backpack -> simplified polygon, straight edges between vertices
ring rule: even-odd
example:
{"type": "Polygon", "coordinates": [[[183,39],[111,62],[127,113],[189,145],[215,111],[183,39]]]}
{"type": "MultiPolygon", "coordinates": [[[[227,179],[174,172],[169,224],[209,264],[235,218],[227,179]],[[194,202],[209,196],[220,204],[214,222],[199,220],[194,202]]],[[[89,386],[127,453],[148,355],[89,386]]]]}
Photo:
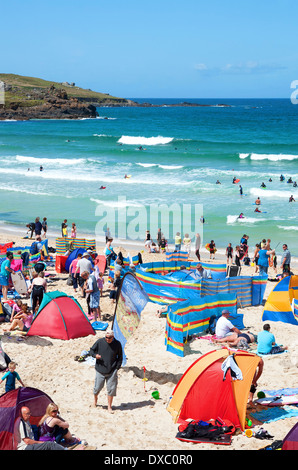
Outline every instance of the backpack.
{"type": "Polygon", "coordinates": [[[215,335],[215,331],[217,320],[218,322],[218,317],[216,315],[212,315],[209,320],[209,323],[207,328],[206,331],[207,334],[215,335]]]}

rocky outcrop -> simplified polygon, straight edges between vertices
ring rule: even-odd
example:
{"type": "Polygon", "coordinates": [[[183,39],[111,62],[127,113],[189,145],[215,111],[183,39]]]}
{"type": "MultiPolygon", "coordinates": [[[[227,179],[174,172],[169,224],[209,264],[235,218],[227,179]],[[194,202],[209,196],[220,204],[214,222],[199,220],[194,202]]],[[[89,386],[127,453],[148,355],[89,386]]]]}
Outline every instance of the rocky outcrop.
{"type": "Polygon", "coordinates": [[[33,89],[30,93],[30,97],[26,99],[19,99],[15,101],[11,101],[7,107],[4,106],[0,107],[0,120],[5,120],[12,119],[19,120],[42,119],[69,119],[94,118],[98,116],[96,108],[93,104],[85,103],[80,101],[76,98],[69,97],[64,89],[58,90],[53,86],[43,92],[39,90],[35,93],[33,89]],[[32,101],[39,104],[31,105],[32,101]]]}

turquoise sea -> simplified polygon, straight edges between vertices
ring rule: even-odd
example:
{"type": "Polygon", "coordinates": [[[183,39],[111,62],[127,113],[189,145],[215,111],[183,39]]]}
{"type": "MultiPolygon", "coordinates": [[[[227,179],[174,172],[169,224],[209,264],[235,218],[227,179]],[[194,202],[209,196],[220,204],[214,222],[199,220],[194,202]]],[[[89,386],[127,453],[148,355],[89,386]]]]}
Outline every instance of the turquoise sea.
{"type": "Polygon", "coordinates": [[[203,244],[215,239],[217,247],[224,249],[230,241],[235,246],[245,232],[248,236],[251,249],[263,238],[271,238],[273,248],[278,244],[278,253],[282,251],[282,243],[287,243],[292,254],[298,257],[298,188],[287,182],[289,177],[298,182],[298,106],[285,99],[263,100],[233,100],[145,99],[131,98],[137,101],[165,105],[161,107],[111,108],[98,108],[99,118],[82,120],[10,121],[0,122],[0,224],[12,228],[18,226],[25,235],[25,225],[37,217],[47,217],[50,231],[59,233],[62,220],[66,217],[70,226],[75,221],[79,232],[102,238],[106,223],[116,238],[138,238],[138,242],[143,244],[146,228],[150,229],[152,238],[156,238],[156,230],[159,225],[171,243],[181,217],[181,232],[194,233],[203,229],[203,244]],[[184,101],[213,105],[204,107],[170,107],[166,105],[184,101]],[[254,201],[259,196],[262,213],[255,213],[254,201]],[[199,224],[201,214],[205,219],[205,225],[199,224]],[[234,176],[241,181],[236,184],[231,183],[234,176]],[[288,202],[292,194],[297,202],[288,202]],[[157,209],[158,221],[152,216],[157,209]],[[237,218],[242,211],[245,219],[237,218]],[[263,190],[260,186],[263,181],[266,186],[263,190]],[[280,182],[281,173],[286,181],[280,182]],[[239,185],[244,189],[241,197],[239,185]]]}

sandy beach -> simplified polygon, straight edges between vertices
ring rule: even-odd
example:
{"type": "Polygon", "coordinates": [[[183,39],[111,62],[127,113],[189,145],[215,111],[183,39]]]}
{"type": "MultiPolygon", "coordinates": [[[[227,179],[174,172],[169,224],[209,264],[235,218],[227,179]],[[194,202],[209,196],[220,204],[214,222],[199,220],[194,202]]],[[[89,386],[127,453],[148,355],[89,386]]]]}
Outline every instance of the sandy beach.
{"type": "MultiPolygon", "coordinates": [[[[176,439],[177,428],[166,408],[175,386],[186,369],[201,355],[219,347],[204,339],[194,339],[186,345],[186,355],[182,358],[166,351],[164,342],[165,320],[157,315],[158,305],[149,302],[142,314],[139,327],[135,335],[126,345],[127,365],[119,370],[118,391],[113,403],[114,414],[109,414],[107,410],[107,400],[105,390],[99,396],[98,405],[95,409],[93,402],[94,366],[87,363],[75,361],[75,357],[88,350],[103,333],[99,331],[87,337],[66,341],[44,337],[2,336],[2,341],[5,352],[18,364],[17,371],[26,386],[38,388],[48,394],[59,407],[61,414],[70,424],[71,432],[99,450],[175,450],[179,451],[212,450],[255,450],[270,444],[271,440],[262,440],[247,437],[242,433],[233,436],[231,445],[225,446],[184,443],[176,439]],[[156,400],[151,396],[154,389],[159,391],[160,399],[156,400]],[[144,366],[146,373],[144,381],[144,366]]],[[[297,327],[279,322],[269,322],[277,343],[288,346],[288,351],[281,354],[264,357],[264,370],[258,384],[258,391],[297,387],[298,350],[297,327]]],[[[268,423],[255,422],[255,430],[264,427],[277,440],[282,440],[297,421],[297,416],[268,423]]],[[[244,326],[256,334],[262,330],[262,306],[238,309],[244,316],[244,326]]],[[[48,282],[48,291],[59,290],[76,297],[86,313],[86,301],[67,284],[67,274],[57,274],[56,278],[48,282]]],[[[103,319],[112,319],[115,306],[109,298],[109,291],[106,271],[104,292],[100,302],[103,319]]],[[[0,243],[14,241],[17,246],[27,246],[31,241],[22,238],[20,234],[1,231],[0,236],[0,243]]],[[[128,251],[133,256],[139,252],[130,246],[115,246],[115,252],[121,251],[125,257],[128,251]]],[[[143,262],[165,259],[165,255],[142,253],[143,262]]],[[[255,268],[250,266],[242,266],[241,275],[253,275],[255,268]]],[[[265,300],[276,283],[268,281],[265,294],[265,300]]],[[[97,254],[103,254],[103,244],[97,243],[97,254]]],[[[209,253],[202,251],[202,261],[209,261],[209,253]]],[[[49,238],[49,246],[55,247],[55,238],[49,238]]],[[[7,326],[3,322],[0,326],[0,335],[7,326]]],[[[273,269],[269,267],[269,276],[275,276],[273,269]]],[[[298,268],[293,267],[294,274],[298,274],[298,268]]],[[[53,267],[48,270],[56,273],[53,267]]],[[[218,256],[214,262],[220,261],[218,256]]]]}

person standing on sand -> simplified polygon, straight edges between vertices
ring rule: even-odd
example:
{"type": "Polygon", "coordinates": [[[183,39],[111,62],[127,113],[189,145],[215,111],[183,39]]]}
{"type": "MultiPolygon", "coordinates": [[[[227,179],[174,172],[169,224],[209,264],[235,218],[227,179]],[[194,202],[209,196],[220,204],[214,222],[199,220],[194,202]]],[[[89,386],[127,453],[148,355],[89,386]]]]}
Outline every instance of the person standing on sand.
{"type": "Polygon", "coordinates": [[[283,270],[283,272],[287,272],[290,273],[290,267],[291,259],[291,255],[289,250],[287,244],[283,244],[283,253],[281,261],[281,267],[283,270]]]}
{"type": "Polygon", "coordinates": [[[13,259],[13,253],[8,251],[6,254],[6,260],[3,261],[1,265],[0,272],[0,285],[2,288],[2,294],[3,298],[2,299],[2,303],[4,303],[8,302],[7,296],[8,292],[9,281],[10,273],[12,273],[15,271],[11,269],[11,262],[13,259]]]}
{"type": "Polygon", "coordinates": [[[47,219],[48,218],[44,217],[42,222],[43,238],[47,239],[46,238],[47,234],[47,219]]]}
{"type": "Polygon", "coordinates": [[[68,233],[67,230],[67,219],[64,219],[64,220],[61,225],[62,236],[63,238],[67,238],[68,233]]]}
{"type": "Polygon", "coordinates": [[[108,409],[109,413],[113,413],[112,406],[113,399],[116,395],[118,379],[117,372],[121,368],[123,357],[122,347],[120,342],[114,338],[114,332],[111,330],[106,330],[104,338],[98,339],[90,349],[90,355],[96,359],[95,369],[96,373],[94,388],[93,392],[94,394],[94,403],[97,407],[98,395],[106,382],[107,389],[108,409]]]}

